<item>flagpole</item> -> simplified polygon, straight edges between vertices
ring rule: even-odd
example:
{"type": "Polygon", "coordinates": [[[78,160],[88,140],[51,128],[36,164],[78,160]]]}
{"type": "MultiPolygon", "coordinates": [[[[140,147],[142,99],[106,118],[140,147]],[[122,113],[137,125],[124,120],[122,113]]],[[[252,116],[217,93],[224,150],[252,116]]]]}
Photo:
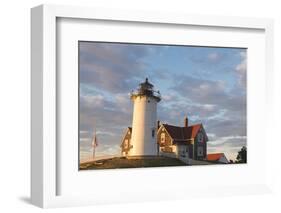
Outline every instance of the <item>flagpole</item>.
{"type": "Polygon", "coordinates": [[[94,138],[93,152],[93,159],[95,159],[95,155],[96,143],[95,145],[96,141],[96,129],[94,126],[94,133],[93,138],[94,136],[93,140],[94,138]]]}
{"type": "Polygon", "coordinates": [[[95,146],[93,146],[93,159],[95,159],[95,146]]]}

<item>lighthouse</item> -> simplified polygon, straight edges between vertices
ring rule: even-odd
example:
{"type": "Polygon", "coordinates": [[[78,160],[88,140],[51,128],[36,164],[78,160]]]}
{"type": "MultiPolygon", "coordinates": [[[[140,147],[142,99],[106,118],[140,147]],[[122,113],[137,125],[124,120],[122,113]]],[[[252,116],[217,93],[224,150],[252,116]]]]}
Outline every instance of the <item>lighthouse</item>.
{"type": "Polygon", "coordinates": [[[130,96],[134,106],[133,109],[133,114],[131,138],[131,148],[129,152],[129,156],[144,156],[157,155],[157,104],[161,99],[160,92],[154,90],[154,86],[148,81],[148,78],[146,78],[145,82],[139,84],[138,89],[134,92],[132,92],[130,96]]]}

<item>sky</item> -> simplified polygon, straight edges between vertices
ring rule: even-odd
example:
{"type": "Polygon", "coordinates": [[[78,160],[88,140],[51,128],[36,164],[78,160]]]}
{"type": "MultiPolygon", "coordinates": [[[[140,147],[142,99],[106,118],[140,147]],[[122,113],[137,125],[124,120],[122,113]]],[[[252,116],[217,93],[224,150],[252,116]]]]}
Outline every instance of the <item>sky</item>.
{"type": "Polygon", "coordinates": [[[80,157],[81,161],[92,157],[91,139],[95,130],[98,140],[98,146],[96,150],[96,156],[120,155],[120,144],[126,128],[132,124],[132,114],[133,104],[130,99],[130,91],[137,89],[139,83],[143,82],[147,76],[156,89],[160,91],[162,98],[157,107],[157,118],[163,123],[174,125],[183,126],[184,116],[188,116],[190,125],[198,123],[202,123],[209,139],[207,143],[209,153],[224,152],[228,159],[235,160],[237,153],[242,146],[246,146],[246,83],[247,61],[247,49],[231,48],[188,46],[137,44],[90,42],[79,41],[79,79],[80,93],[79,102],[80,106],[79,113],[79,137],[80,157]]]}

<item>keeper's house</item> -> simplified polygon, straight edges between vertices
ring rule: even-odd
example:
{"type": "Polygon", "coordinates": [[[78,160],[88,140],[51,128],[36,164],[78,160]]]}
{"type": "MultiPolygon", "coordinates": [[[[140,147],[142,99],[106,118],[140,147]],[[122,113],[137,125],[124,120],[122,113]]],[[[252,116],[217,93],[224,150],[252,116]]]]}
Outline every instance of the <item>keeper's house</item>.
{"type": "MultiPolygon", "coordinates": [[[[176,126],[168,124],[161,124],[158,121],[157,140],[157,154],[159,155],[178,158],[188,163],[189,159],[198,160],[206,160],[207,154],[207,144],[208,138],[202,124],[188,125],[188,119],[189,118],[185,117],[183,126],[176,126]]],[[[131,138],[132,128],[128,127],[123,138],[121,145],[121,152],[123,156],[127,156],[131,148],[133,148],[130,142],[131,138]]]]}
{"type": "Polygon", "coordinates": [[[184,126],[175,126],[167,124],[161,124],[158,130],[157,135],[157,140],[159,148],[159,154],[173,157],[174,156],[183,160],[193,159],[194,160],[202,160],[206,159],[207,153],[207,144],[208,138],[202,124],[188,125],[188,120],[187,116],[184,120],[184,126]]]}

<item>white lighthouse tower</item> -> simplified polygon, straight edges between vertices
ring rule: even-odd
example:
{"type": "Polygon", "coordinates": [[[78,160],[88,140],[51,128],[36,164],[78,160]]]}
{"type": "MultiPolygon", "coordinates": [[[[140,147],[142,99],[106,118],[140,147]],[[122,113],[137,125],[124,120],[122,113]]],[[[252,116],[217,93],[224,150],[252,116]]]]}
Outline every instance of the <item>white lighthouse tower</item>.
{"type": "Polygon", "coordinates": [[[148,79],[146,78],[145,82],[141,83],[136,91],[131,93],[131,99],[134,104],[133,115],[132,128],[131,143],[132,147],[129,152],[129,156],[157,155],[157,104],[161,99],[160,92],[155,92],[152,84],[148,82],[148,79]]]}

